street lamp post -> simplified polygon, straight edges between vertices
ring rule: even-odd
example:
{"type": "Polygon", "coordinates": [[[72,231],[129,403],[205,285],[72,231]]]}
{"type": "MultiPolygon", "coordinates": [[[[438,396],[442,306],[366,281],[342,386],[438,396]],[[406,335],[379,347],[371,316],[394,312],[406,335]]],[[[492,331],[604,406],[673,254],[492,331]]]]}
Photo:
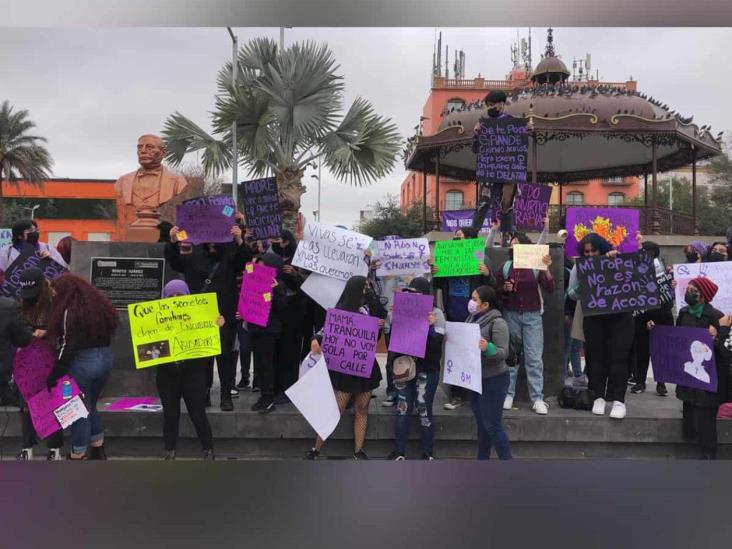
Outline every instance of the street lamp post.
{"type": "MultiPolygon", "coordinates": [[[[232,123],[232,192],[235,208],[238,203],[237,197],[238,177],[238,148],[237,123],[235,119],[232,123]]],[[[232,39],[232,91],[235,93],[237,83],[238,63],[237,59],[238,49],[238,39],[230,27],[226,27],[232,39]]]]}
{"type": "Polygon", "coordinates": [[[34,220],[35,211],[39,208],[40,208],[40,204],[37,204],[31,207],[22,207],[26,210],[30,210],[30,219],[33,220],[34,220]]]}
{"type": "Polygon", "coordinates": [[[315,178],[318,182],[317,191],[317,204],[316,217],[318,222],[322,221],[321,220],[321,163],[318,164],[318,175],[311,175],[311,178],[315,178]]]}

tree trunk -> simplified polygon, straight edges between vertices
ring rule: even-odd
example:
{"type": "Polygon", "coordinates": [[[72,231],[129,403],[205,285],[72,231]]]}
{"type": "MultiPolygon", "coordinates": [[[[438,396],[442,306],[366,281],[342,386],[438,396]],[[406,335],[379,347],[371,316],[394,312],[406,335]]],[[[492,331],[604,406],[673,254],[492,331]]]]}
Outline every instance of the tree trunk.
{"type": "Polygon", "coordinates": [[[305,193],[306,188],[302,183],[302,178],[305,170],[288,168],[276,175],[283,228],[290,231],[295,235],[297,234],[298,220],[298,215],[301,204],[301,196],[305,193]]]}

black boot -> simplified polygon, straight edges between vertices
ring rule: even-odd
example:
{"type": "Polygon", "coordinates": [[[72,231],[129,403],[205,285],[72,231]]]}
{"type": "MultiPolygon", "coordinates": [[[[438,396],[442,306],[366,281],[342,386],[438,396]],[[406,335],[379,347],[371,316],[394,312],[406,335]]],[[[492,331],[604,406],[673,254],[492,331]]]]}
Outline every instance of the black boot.
{"type": "Polygon", "coordinates": [[[107,457],[104,445],[97,447],[92,446],[89,450],[89,454],[88,459],[91,460],[107,460],[107,457]]]}

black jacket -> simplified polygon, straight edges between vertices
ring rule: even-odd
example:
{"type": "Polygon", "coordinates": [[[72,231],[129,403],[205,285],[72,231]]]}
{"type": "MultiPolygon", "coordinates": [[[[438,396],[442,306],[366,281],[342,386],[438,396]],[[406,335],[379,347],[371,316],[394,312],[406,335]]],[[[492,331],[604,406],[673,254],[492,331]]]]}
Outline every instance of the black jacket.
{"type": "Polygon", "coordinates": [[[12,347],[24,347],[30,344],[32,337],[32,333],[30,328],[23,319],[19,305],[12,299],[4,297],[0,297],[0,372],[6,372],[11,370],[13,358],[12,347]]]}

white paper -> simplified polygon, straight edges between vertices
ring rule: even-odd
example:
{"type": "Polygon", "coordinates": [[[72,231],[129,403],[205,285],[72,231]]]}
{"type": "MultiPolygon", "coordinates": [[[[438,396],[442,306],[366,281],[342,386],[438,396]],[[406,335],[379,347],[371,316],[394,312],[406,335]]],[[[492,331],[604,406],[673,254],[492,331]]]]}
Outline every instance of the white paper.
{"type": "Polygon", "coordinates": [[[137,411],[154,412],[158,412],[162,411],[163,407],[161,404],[138,404],[130,408],[127,410],[137,411]]]}
{"type": "Polygon", "coordinates": [[[88,417],[89,413],[79,395],[76,395],[61,406],[53,411],[61,426],[63,430],[70,426],[75,422],[80,419],[88,417]]]}
{"type": "Polygon", "coordinates": [[[312,272],[303,283],[301,289],[317,303],[326,310],[335,307],[341,296],[346,285],[346,281],[332,278],[312,272]]]}
{"type": "Polygon", "coordinates": [[[444,367],[443,382],[447,384],[467,388],[482,395],[481,359],[479,345],[481,337],[479,325],[456,322],[446,322],[446,329],[445,358],[444,367]]]}
{"type": "Polygon", "coordinates": [[[335,429],[340,419],[340,414],[325,360],[321,357],[315,366],[294,384],[285,391],[286,395],[321,438],[325,441],[335,429]]]}
{"type": "Polygon", "coordinates": [[[430,255],[429,241],[425,238],[417,238],[413,239],[395,239],[375,242],[377,250],[374,258],[381,262],[375,273],[378,277],[408,275],[418,275],[430,272],[430,266],[428,262],[430,255]]]}
{"type": "Polygon", "coordinates": [[[543,261],[543,257],[549,254],[549,246],[538,244],[515,244],[513,247],[513,268],[530,269],[547,270],[547,266],[543,261]]]}
{"type": "Polygon", "coordinates": [[[685,294],[689,281],[699,276],[706,277],[715,283],[719,288],[712,302],[712,306],[726,314],[732,314],[732,262],[713,262],[709,263],[677,264],[673,265],[674,273],[674,280],[678,283],[675,289],[676,307],[679,309],[685,306],[685,294]]]}
{"type": "Polygon", "coordinates": [[[346,281],[355,275],[367,276],[369,267],[365,260],[365,253],[373,240],[371,237],[352,231],[325,224],[308,221],[303,232],[303,239],[298,244],[292,264],[305,269],[328,277],[346,281]]]}
{"type": "Polygon", "coordinates": [[[323,358],[322,354],[317,354],[309,352],[301,364],[299,370],[299,374],[298,379],[300,379],[314,367],[323,358]]]}

